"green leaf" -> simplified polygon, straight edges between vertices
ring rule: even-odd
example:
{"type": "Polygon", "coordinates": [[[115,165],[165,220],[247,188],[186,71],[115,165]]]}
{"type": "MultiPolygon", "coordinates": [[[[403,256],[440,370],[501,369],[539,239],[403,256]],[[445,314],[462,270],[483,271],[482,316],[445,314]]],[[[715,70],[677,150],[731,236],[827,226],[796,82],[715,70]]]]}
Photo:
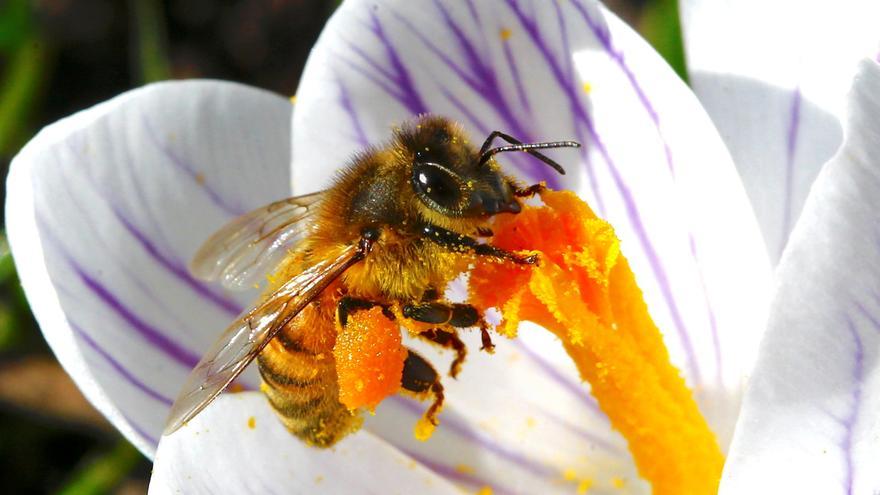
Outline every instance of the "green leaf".
{"type": "Polygon", "coordinates": [[[34,28],[30,8],[27,0],[8,0],[3,2],[0,8],[0,51],[11,52],[24,43],[31,34],[34,28]]]}
{"type": "Polygon", "coordinates": [[[111,451],[96,458],[75,472],[71,480],[59,491],[59,495],[80,495],[103,494],[108,493],[121,482],[136,465],[142,456],[137,450],[126,441],[121,440],[111,451]]]}
{"type": "Polygon", "coordinates": [[[165,48],[165,40],[166,36],[162,6],[156,0],[132,0],[133,23],[137,33],[137,62],[141,83],[146,83],[169,79],[172,75],[165,48]]]}
{"type": "Polygon", "coordinates": [[[644,6],[638,28],[640,32],[684,81],[688,81],[685,55],[677,0],[648,0],[644,6]]]}

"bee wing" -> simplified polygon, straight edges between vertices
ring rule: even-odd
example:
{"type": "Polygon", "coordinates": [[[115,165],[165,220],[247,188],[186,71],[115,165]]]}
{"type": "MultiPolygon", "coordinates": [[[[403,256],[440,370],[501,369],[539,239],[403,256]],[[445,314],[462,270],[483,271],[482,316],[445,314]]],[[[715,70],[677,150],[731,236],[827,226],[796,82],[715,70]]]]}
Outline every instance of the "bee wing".
{"type": "Polygon", "coordinates": [[[289,280],[256,307],[246,312],[228,327],[202,358],[189,376],[171,409],[163,434],[170,434],[194,417],[219,395],[225,387],[235,379],[277,333],[283,327],[349,267],[363,258],[363,252],[356,246],[349,246],[335,259],[319,262],[289,280]]]}
{"type": "Polygon", "coordinates": [[[223,286],[237,291],[250,288],[267,274],[274,270],[288,252],[310,230],[312,214],[316,211],[315,204],[325,196],[322,192],[281,200],[262,207],[238,217],[227,224],[209,238],[196,253],[190,265],[190,271],[197,277],[204,280],[220,280],[223,286]]]}

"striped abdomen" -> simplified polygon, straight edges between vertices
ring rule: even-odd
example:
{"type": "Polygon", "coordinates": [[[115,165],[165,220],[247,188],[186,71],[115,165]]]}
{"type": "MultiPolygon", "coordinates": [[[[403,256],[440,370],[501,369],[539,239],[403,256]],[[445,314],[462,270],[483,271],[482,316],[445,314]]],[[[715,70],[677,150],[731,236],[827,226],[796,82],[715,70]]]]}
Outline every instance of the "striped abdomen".
{"type": "Polygon", "coordinates": [[[257,358],[263,382],[262,390],[288,430],[309,444],[319,447],[330,447],[347,434],[357,430],[363,420],[339,402],[336,368],[332,352],[336,334],[335,319],[335,302],[333,297],[323,297],[311,304],[273,339],[257,358]]]}

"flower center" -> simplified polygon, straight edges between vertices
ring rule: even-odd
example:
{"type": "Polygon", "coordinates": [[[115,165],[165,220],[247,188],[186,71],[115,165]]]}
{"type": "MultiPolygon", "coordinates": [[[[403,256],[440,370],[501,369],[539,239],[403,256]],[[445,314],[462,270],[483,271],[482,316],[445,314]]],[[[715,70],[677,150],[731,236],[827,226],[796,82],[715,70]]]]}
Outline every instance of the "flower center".
{"type": "Polygon", "coordinates": [[[653,485],[653,494],[716,494],[724,460],[716,439],[699,410],[678,369],[672,365],[661,334],[648,313],[644,299],[626,259],[620,254],[619,242],[611,226],[599,218],[574,193],[546,191],[542,195],[543,207],[526,207],[520,214],[499,216],[493,226],[493,244],[508,250],[532,250],[540,252],[541,261],[537,267],[488,262],[478,264],[470,276],[471,303],[484,310],[493,306],[501,310],[503,319],[497,331],[514,338],[520,320],[532,321],[553,332],[561,341],[611,423],[626,438],[639,473],[653,485]]]}

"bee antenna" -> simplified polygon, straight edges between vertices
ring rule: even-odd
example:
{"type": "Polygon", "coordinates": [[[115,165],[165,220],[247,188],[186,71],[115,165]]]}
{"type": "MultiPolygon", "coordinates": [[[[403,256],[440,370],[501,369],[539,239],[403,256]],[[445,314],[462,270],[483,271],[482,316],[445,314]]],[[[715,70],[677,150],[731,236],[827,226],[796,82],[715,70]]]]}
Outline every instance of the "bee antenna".
{"type": "Polygon", "coordinates": [[[499,131],[493,131],[481,147],[478,167],[482,166],[493,156],[499,153],[515,151],[520,151],[528,153],[545,163],[561,174],[565,176],[565,171],[563,167],[555,161],[543,154],[534,150],[541,149],[561,148],[565,147],[578,148],[582,144],[572,141],[543,142],[535,143],[524,143],[510,136],[499,131]],[[512,144],[494,148],[490,148],[491,143],[497,136],[512,144]]]}

